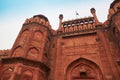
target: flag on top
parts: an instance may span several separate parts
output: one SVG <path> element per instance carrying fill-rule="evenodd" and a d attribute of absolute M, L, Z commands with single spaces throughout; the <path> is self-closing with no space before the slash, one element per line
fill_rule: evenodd
<path fill-rule="evenodd" d="M 75 10 L 76 15 L 78 15 L 80 14 L 76 11 Z"/>

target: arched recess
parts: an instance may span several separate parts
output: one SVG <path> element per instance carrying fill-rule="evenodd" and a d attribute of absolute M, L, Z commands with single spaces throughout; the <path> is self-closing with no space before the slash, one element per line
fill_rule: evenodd
<path fill-rule="evenodd" d="M 13 54 L 12 56 L 15 57 L 23 57 L 24 55 L 23 50 L 21 46 L 18 46 L 18 47 L 14 49 Z"/>
<path fill-rule="evenodd" d="M 29 34 L 29 30 L 27 29 L 23 31 L 20 37 L 20 41 L 21 39 L 22 41 L 27 39 L 27 38 Z"/>
<path fill-rule="evenodd" d="M 26 70 L 22 72 L 20 78 L 20 80 L 33 80 L 33 72 L 29 70 Z"/>
<path fill-rule="evenodd" d="M 32 59 L 37 59 L 39 51 L 39 50 L 34 47 L 30 48 L 28 51 L 27 58 Z"/>
<path fill-rule="evenodd" d="M 41 41 L 43 38 L 43 33 L 42 32 L 38 30 L 39 31 L 35 31 L 34 34 L 34 39 L 38 41 Z"/>
<path fill-rule="evenodd" d="M 78 59 L 74 61 L 70 64 L 69 65 L 67 68 L 66 72 L 66 76 L 67 80 L 104 80 L 102 74 L 102 73 L 98 65 L 93 62 L 83 58 L 79 58 L 81 59 Z"/>
<path fill-rule="evenodd" d="M 7 68 L 7 69 L 3 71 L 2 78 L 1 76 L 0 80 L 9 80 L 13 71 L 13 69 L 11 68 Z"/>

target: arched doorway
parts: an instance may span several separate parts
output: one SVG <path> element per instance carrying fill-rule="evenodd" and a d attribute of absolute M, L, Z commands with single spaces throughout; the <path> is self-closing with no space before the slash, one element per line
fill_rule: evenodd
<path fill-rule="evenodd" d="M 81 59 L 78 59 L 74 61 L 70 64 L 69 64 L 66 72 L 66 76 L 67 80 L 104 80 L 102 74 L 102 73 L 98 65 L 93 62 L 83 58 L 79 58 Z"/>

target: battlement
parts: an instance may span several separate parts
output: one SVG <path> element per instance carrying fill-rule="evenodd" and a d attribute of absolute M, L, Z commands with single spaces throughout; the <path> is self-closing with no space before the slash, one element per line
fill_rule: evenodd
<path fill-rule="evenodd" d="M 85 24 L 86 25 L 90 23 L 90 24 L 93 23 L 94 23 L 94 17 L 87 17 L 85 18 L 78 19 L 67 21 L 65 21 L 61 24 L 63 24 L 63 27 L 67 27 L 74 26 L 84 25 Z"/>
<path fill-rule="evenodd" d="M 50 23 L 49 22 L 47 18 L 48 17 L 46 17 L 43 15 L 36 15 L 30 18 L 25 20 L 24 25 L 31 23 L 37 23 L 45 26 L 50 28 L 51 29 Z"/>
<path fill-rule="evenodd" d="M 69 21 L 66 21 L 62 23 L 63 26 L 62 31 L 63 33 L 70 32 L 74 32 L 78 31 L 87 30 L 94 29 L 96 27 L 94 17 L 87 17 L 85 18 L 77 19 Z"/>
<path fill-rule="evenodd" d="M 9 54 L 10 50 L 8 49 L 4 50 L 0 50 L 0 58 L 7 57 Z"/>
<path fill-rule="evenodd" d="M 108 29 L 108 27 L 103 25 L 102 23 L 96 24 L 94 17 L 84 17 L 86 18 L 82 18 L 73 20 L 65 21 L 61 23 L 62 25 L 62 27 L 58 29 L 56 34 L 53 35 L 61 35 L 66 36 L 67 35 L 68 37 L 68 34 L 71 36 L 88 34 L 91 33 L 89 34 L 94 33 L 96 33 L 97 30 L 104 30 Z"/>

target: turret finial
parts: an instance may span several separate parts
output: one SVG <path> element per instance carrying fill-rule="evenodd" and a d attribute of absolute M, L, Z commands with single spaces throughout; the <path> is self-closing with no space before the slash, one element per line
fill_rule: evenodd
<path fill-rule="evenodd" d="M 59 17 L 59 26 L 58 30 L 61 30 L 62 26 L 63 14 L 60 14 Z"/>
<path fill-rule="evenodd" d="M 63 18 L 63 14 L 60 14 L 59 17 L 60 20 L 64 19 Z"/>
<path fill-rule="evenodd" d="M 96 13 L 96 12 L 95 8 L 91 8 L 90 10 L 92 14 Z"/>
<path fill-rule="evenodd" d="M 90 10 L 95 20 L 95 24 L 98 25 L 99 23 L 98 19 L 96 15 L 96 11 L 95 8 L 91 8 Z"/>

